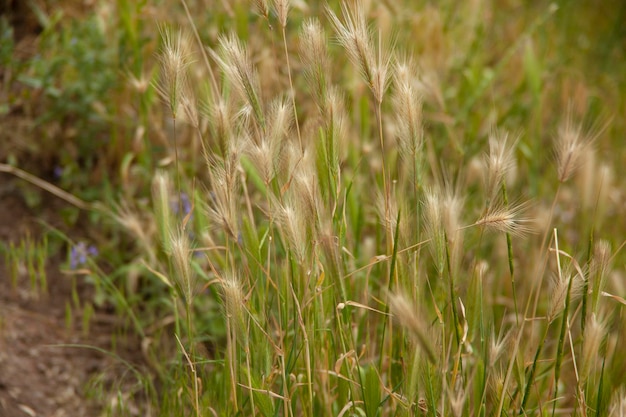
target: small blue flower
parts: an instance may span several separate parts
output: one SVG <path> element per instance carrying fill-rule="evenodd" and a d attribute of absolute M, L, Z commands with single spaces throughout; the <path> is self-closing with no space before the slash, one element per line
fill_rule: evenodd
<path fill-rule="evenodd" d="M 188 194 L 183 191 L 180 195 L 180 205 L 178 201 L 173 201 L 170 203 L 172 211 L 176 214 L 179 214 L 180 208 L 182 208 L 182 217 L 187 216 L 192 210 L 192 206 L 190 198 Z M 193 214 L 190 218 L 191 219 L 193 218 Z"/>
<path fill-rule="evenodd" d="M 60 166 L 55 166 L 53 170 L 53 175 L 55 179 L 59 179 L 62 177 L 64 172 L 64 168 Z"/>
<path fill-rule="evenodd" d="M 70 268 L 74 270 L 82 266 L 86 266 L 89 256 L 93 257 L 98 255 L 98 251 L 96 247 L 92 245 L 88 245 L 84 242 L 80 242 L 71 248 L 70 255 Z"/>
<path fill-rule="evenodd" d="M 192 208 L 191 202 L 189 197 L 185 192 L 181 193 L 181 199 L 183 211 L 185 216 L 191 212 Z"/>

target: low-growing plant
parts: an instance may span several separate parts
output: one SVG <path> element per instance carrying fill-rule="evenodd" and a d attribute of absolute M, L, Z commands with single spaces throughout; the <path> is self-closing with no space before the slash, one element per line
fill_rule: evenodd
<path fill-rule="evenodd" d="M 38 296 L 47 296 L 48 288 L 46 266 L 49 255 L 47 234 L 40 239 L 35 239 L 28 235 L 21 239 L 19 243 L 11 242 L 5 243 L 2 248 L 5 256 L 5 264 L 9 272 L 11 285 L 15 288 L 18 284 L 19 280 L 27 277 L 32 293 Z"/>

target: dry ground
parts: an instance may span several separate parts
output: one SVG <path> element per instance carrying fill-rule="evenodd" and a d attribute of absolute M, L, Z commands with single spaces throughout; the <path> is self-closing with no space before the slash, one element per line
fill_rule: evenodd
<path fill-rule="evenodd" d="M 63 260 L 61 254 L 48 260 L 46 269 L 49 292 L 40 296 L 32 289 L 28 278 L 23 273 L 18 280 L 17 286 L 13 286 L 4 257 L 0 257 L 0 417 L 40 416 L 45 417 L 64 417 L 97 416 L 102 406 L 112 399 L 106 398 L 88 398 L 89 384 L 94 377 L 105 372 L 112 384 L 119 373 L 120 367 L 116 360 L 97 350 L 66 346 L 70 344 L 80 344 L 110 350 L 112 335 L 116 328 L 113 314 L 104 310 L 97 311 L 86 336 L 81 329 L 80 311 L 75 310 L 71 329 L 66 323 L 66 303 L 71 300 L 72 282 L 71 276 L 61 271 Z M 13 179 L 3 174 L 0 178 L 0 239 L 4 242 L 17 242 L 28 233 L 35 238 L 43 232 L 39 219 L 52 224 L 60 224 L 58 210 L 62 203 L 51 198 L 51 204 L 41 213 L 33 213 L 25 204 Z M 117 353 L 128 358 L 140 360 L 140 355 L 127 346 L 121 346 L 118 341 Z M 91 297 L 91 287 L 78 279 L 77 292 L 84 299 Z"/>

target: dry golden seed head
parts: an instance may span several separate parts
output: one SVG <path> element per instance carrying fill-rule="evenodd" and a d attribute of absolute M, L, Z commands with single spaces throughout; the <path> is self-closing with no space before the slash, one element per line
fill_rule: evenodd
<path fill-rule="evenodd" d="M 486 169 L 485 187 L 486 193 L 490 200 L 494 199 L 496 195 L 499 191 L 502 184 L 506 179 L 508 174 L 516 167 L 514 156 L 514 152 L 516 144 L 519 138 L 515 139 L 510 143 L 508 133 L 503 133 L 493 132 L 489 138 L 489 152 L 486 156 L 484 161 Z"/>
<path fill-rule="evenodd" d="M 187 304 L 191 304 L 196 291 L 196 281 L 191 269 L 190 258 L 191 252 L 189 242 L 189 238 L 182 228 L 178 228 L 170 234 L 170 245 L 171 251 L 170 255 L 173 261 L 175 275 L 174 280 L 181 291 Z"/>
<path fill-rule="evenodd" d="M 552 292 L 550 300 L 550 308 L 548 312 L 548 319 L 550 322 L 564 309 L 568 286 L 567 279 L 560 279 L 557 277 L 554 279 Z"/>
<path fill-rule="evenodd" d="M 325 33 L 319 21 L 315 19 L 311 19 L 305 21 L 302 27 L 300 38 L 300 57 L 305 71 L 304 74 L 311 86 L 314 98 L 318 107 L 322 107 L 325 94 L 329 87 L 330 61 L 327 49 L 327 42 Z"/>
<path fill-rule="evenodd" d="M 389 302 L 390 310 L 395 318 L 401 326 L 405 328 L 427 356 L 431 363 L 436 364 L 437 360 L 437 354 L 431 342 L 432 338 L 429 334 L 427 327 L 421 318 L 422 316 L 418 309 L 404 294 L 396 293 L 391 293 L 389 296 Z"/>
<path fill-rule="evenodd" d="M 432 189 L 428 189 L 424 191 L 423 212 L 425 232 L 430 241 L 431 253 L 437 264 L 436 266 L 441 273 L 444 267 L 445 253 L 445 235 L 443 223 L 443 200 L 439 192 Z"/>
<path fill-rule="evenodd" d="M 467 395 L 467 391 L 462 388 L 464 387 L 460 386 L 456 389 L 448 388 L 448 394 L 450 403 L 450 407 L 453 416 L 458 417 L 462 417 L 465 406 Z M 458 377 L 457 382 L 462 383 L 462 378 Z"/>
<path fill-rule="evenodd" d="M 269 18 L 269 6 L 267 0 L 253 0 L 253 5 L 254 3 L 255 8 L 260 15 L 267 19 Z"/>
<path fill-rule="evenodd" d="M 461 215 L 464 204 L 464 199 L 459 194 L 458 190 L 453 189 L 447 185 L 445 194 L 443 196 L 442 206 L 443 210 L 443 224 L 449 244 L 455 245 L 462 237 Z"/>
<path fill-rule="evenodd" d="M 498 401 L 501 397 L 503 395 L 505 376 L 501 369 L 492 369 L 488 376 L 489 380 L 488 385 L 489 383 L 490 394 L 494 401 Z"/>
<path fill-rule="evenodd" d="M 218 160 L 214 158 L 208 157 L 207 160 L 211 174 L 211 190 L 207 199 L 209 201 L 208 210 L 209 217 L 220 227 L 232 237 L 238 239 L 237 194 L 239 187 L 239 176 L 237 172 L 239 157 L 239 153 L 235 151 L 231 150 L 225 160 Z"/>
<path fill-rule="evenodd" d="M 229 273 L 221 280 L 224 312 L 233 332 L 238 335 L 245 337 L 246 333 L 245 320 L 245 310 L 244 308 L 245 298 L 242 284 L 237 276 Z"/>
<path fill-rule="evenodd" d="M 572 283 L 570 293 L 570 303 L 576 299 L 582 294 L 583 284 L 584 284 L 583 279 L 579 274 L 573 274 L 563 270 L 561 278 L 557 275 L 554 275 L 552 292 L 550 300 L 550 305 L 547 317 L 549 322 L 552 322 L 564 309 L 568 291 L 569 281 L 572 280 Z"/>
<path fill-rule="evenodd" d="M 523 216 L 528 208 L 528 203 L 522 203 L 507 208 L 501 205 L 493 205 L 489 208 L 487 213 L 477 221 L 473 225 L 484 227 L 487 229 L 498 231 L 516 236 L 524 236 L 534 231 L 534 220 Z"/>
<path fill-rule="evenodd" d="M 271 150 L 271 145 L 268 141 L 264 141 L 259 144 L 251 143 L 246 147 L 246 153 L 250 158 L 251 161 L 254 165 L 266 185 L 268 185 L 274 177 L 276 172 L 274 163 L 275 155 L 275 150 Z"/>
<path fill-rule="evenodd" d="M 307 231 L 307 220 L 304 216 L 304 211 L 301 206 L 301 202 L 297 199 L 289 196 L 283 203 L 277 205 L 276 219 L 279 225 L 281 231 L 286 238 L 290 248 L 300 263 L 305 262 L 310 242 Z"/>
<path fill-rule="evenodd" d="M 330 87 L 327 92 L 324 98 L 324 112 L 322 115 L 324 119 L 323 122 L 327 130 L 332 129 L 336 138 L 340 139 L 344 137 L 345 131 L 345 117 L 346 113 L 343 94 L 337 87 Z M 338 142 L 347 144 L 348 141 L 338 141 Z"/>
<path fill-rule="evenodd" d="M 611 250 L 611 244 L 606 240 L 601 239 L 596 242 L 594 246 L 594 255 L 592 260 L 595 272 L 597 272 L 603 275 L 609 270 L 612 253 Z"/>
<path fill-rule="evenodd" d="M 271 148 L 275 149 L 279 148 L 284 138 L 288 136 L 293 122 L 293 113 L 291 105 L 285 100 L 278 99 L 271 103 L 268 118 L 268 130 L 266 139 L 270 142 Z"/>
<path fill-rule="evenodd" d="M 392 56 L 390 52 L 391 48 L 390 46 L 388 50 L 378 51 L 378 58 L 372 70 L 372 79 L 370 82 L 370 88 L 377 103 L 381 103 L 383 101 L 383 97 L 389 85 L 390 72 L 392 61 Z"/>
<path fill-rule="evenodd" d="M 580 373 L 580 379 L 581 383 L 584 383 L 592 370 L 592 366 L 596 363 L 599 356 L 599 352 L 602 341 L 607 332 L 606 326 L 604 320 L 597 318 L 596 314 L 592 314 L 588 319 L 585 327 L 585 331 L 582 350 L 582 365 Z"/>
<path fill-rule="evenodd" d="M 262 127 L 265 124 L 262 103 L 260 96 L 260 86 L 258 74 L 251 63 L 248 53 L 244 45 L 233 33 L 227 36 L 220 36 L 218 40 L 220 47 L 220 52 L 219 54 L 211 50 L 211 55 L 220 67 L 228 80 L 250 107 L 251 113 L 257 120 Z"/>
<path fill-rule="evenodd" d="M 328 64 L 328 55 L 326 38 L 324 30 L 320 22 L 315 18 L 305 20 L 302 26 L 300 38 L 301 46 L 300 51 L 302 62 L 306 67 L 323 67 Z"/>
<path fill-rule="evenodd" d="M 509 346 L 509 343 L 512 337 L 513 330 L 511 330 L 504 335 L 496 337 L 494 333 L 492 335 L 489 347 L 488 355 L 489 361 L 489 366 L 492 367 L 496 364 L 496 362 L 503 352 L 507 352 L 506 351 Z"/>
<path fill-rule="evenodd" d="M 422 97 L 416 86 L 416 70 L 410 60 L 405 60 L 395 64 L 395 89 L 392 98 L 392 103 L 395 114 L 398 128 L 398 143 L 400 147 L 400 156 L 409 160 L 415 160 L 421 149 L 423 142 L 422 105 Z"/>
<path fill-rule="evenodd" d="M 189 36 L 186 32 L 182 32 L 172 33 L 172 29 L 162 26 L 159 29 L 163 44 L 162 50 L 159 54 L 159 60 L 161 64 L 161 79 L 160 83 L 156 85 L 157 90 L 162 97 L 169 105 L 173 118 L 176 118 L 181 97 L 186 87 L 188 74 L 187 73 L 188 67 L 192 63 L 189 44 L 191 44 Z"/>
<path fill-rule="evenodd" d="M 342 2 L 341 7 L 344 23 L 339 19 L 331 9 L 327 7 L 327 13 L 337 35 L 338 42 L 345 48 L 349 58 L 358 69 L 371 90 L 375 100 L 380 104 L 388 84 L 391 59 L 389 48 L 383 51 L 381 46 L 377 52 L 368 28 L 364 12 L 365 8 L 358 0 L 353 2 Z"/>
<path fill-rule="evenodd" d="M 593 255 L 589 268 L 589 277 L 590 283 L 588 293 L 592 295 L 592 311 L 596 312 L 599 306 L 598 302 L 602 293 L 605 288 L 607 279 L 611 270 L 611 244 L 605 240 L 600 240 L 595 243 Z"/>
<path fill-rule="evenodd" d="M 376 208 L 380 221 L 386 229 L 390 230 L 394 235 L 397 226 L 398 206 L 396 199 L 386 199 L 383 193 L 379 190 L 377 190 L 376 195 Z"/>
<path fill-rule="evenodd" d="M 169 213 L 170 209 L 171 183 L 169 176 L 165 171 L 157 171 L 153 178 L 152 185 L 152 192 L 153 202 L 157 210 L 161 210 L 165 213 Z"/>
<path fill-rule="evenodd" d="M 317 243 L 322 250 L 326 261 L 324 265 L 326 276 L 331 277 L 339 277 L 343 272 L 341 256 L 339 250 L 338 238 L 334 232 L 332 224 L 332 220 L 330 218 L 326 219 L 322 219 L 322 223 L 320 227 Z"/>
<path fill-rule="evenodd" d="M 171 195 L 172 187 L 171 182 L 167 173 L 163 171 L 157 171 L 153 179 L 152 188 L 152 195 L 153 203 L 156 215 L 156 221 L 159 231 L 160 237 L 167 253 L 169 251 L 169 235 L 173 229 L 172 222 L 173 222 L 171 210 Z"/>
<path fill-rule="evenodd" d="M 156 256 L 154 243 L 156 239 L 154 238 L 155 232 L 154 226 L 155 222 L 151 219 L 147 222 L 142 220 L 142 219 L 130 206 L 126 201 L 122 201 L 120 205 L 114 205 L 113 215 L 115 220 L 133 236 L 134 236 L 148 255 L 149 259 L 148 258 L 149 265 L 154 266 L 156 262 Z"/>
<path fill-rule="evenodd" d="M 620 187 L 615 182 L 615 170 L 613 166 L 605 162 L 602 162 L 599 167 L 599 174 L 595 176 L 596 181 L 594 189 L 598 190 L 595 200 L 596 200 L 599 213 L 604 213 L 610 201 L 611 196 L 616 190 L 620 190 Z M 601 214 L 599 214 L 599 218 L 601 218 Z"/>
<path fill-rule="evenodd" d="M 288 0 L 273 0 L 273 4 L 275 9 L 278 20 L 282 27 L 285 28 L 287 24 L 287 17 L 290 5 Z"/>
<path fill-rule="evenodd" d="M 600 132 L 591 133 L 589 132 L 583 132 L 583 128 L 581 124 L 575 124 L 570 110 L 565 120 L 561 125 L 558 132 L 556 147 L 557 172 L 559 181 L 563 182 L 567 181 L 580 166 L 584 153 L 588 150 L 592 143 Z"/>
<path fill-rule="evenodd" d="M 626 389 L 623 385 L 620 389 L 613 393 L 610 404 L 608 410 L 608 417 L 622 417 L 626 416 Z"/>
<path fill-rule="evenodd" d="M 219 147 L 221 155 L 225 155 L 230 147 L 232 138 L 236 130 L 234 125 L 237 116 L 231 99 L 225 98 L 219 94 L 211 95 L 210 93 L 208 102 L 202 103 L 200 110 L 208 119 L 208 126 Z"/>
<path fill-rule="evenodd" d="M 137 93 L 141 94 L 145 93 L 150 85 L 150 81 L 146 75 L 142 73 L 139 78 L 135 77 L 132 73 L 129 76 L 129 81 L 130 85 Z"/>
<path fill-rule="evenodd" d="M 595 205 L 600 188 L 596 189 L 598 170 L 596 157 L 596 153 L 594 149 L 590 149 L 581 155 L 580 168 L 575 176 L 575 180 L 578 188 L 580 191 L 580 201 L 583 208 L 588 209 L 592 209 Z"/>
<path fill-rule="evenodd" d="M 193 91 L 187 83 L 186 83 L 181 92 L 180 99 L 180 105 L 183 111 L 184 120 L 192 126 L 198 130 L 200 123 L 197 100 Z"/>

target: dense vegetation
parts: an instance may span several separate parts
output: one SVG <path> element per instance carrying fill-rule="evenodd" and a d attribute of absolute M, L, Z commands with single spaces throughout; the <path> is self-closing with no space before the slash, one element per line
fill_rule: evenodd
<path fill-rule="evenodd" d="M 34 208 L 51 192 L 71 204 L 64 214 L 68 226 L 88 223 L 90 241 L 73 242 L 54 230 L 47 239 L 67 242 L 67 268 L 77 270 L 97 289 L 96 298 L 69 305 L 88 313 L 107 304 L 128 323 L 120 332 L 139 336 L 147 366 L 132 366 L 120 385 L 92 385 L 97 396 L 117 395 L 104 413 L 127 416 L 138 406 L 142 415 L 385 416 L 624 415 L 626 409 L 624 338 L 624 175 L 626 120 L 626 8 L 622 3 L 568 2 L 465 1 L 252 1 L 116 1 L 95 1 L 92 9 L 70 12 L 72 7 L 35 8 L 42 30 L 25 54 L 8 19 L 1 19 L 3 170 L 27 180 L 23 193 Z M 19 249 L 5 248 L 10 259 L 19 258 Z M 44 256 L 60 245 L 44 245 Z"/>

